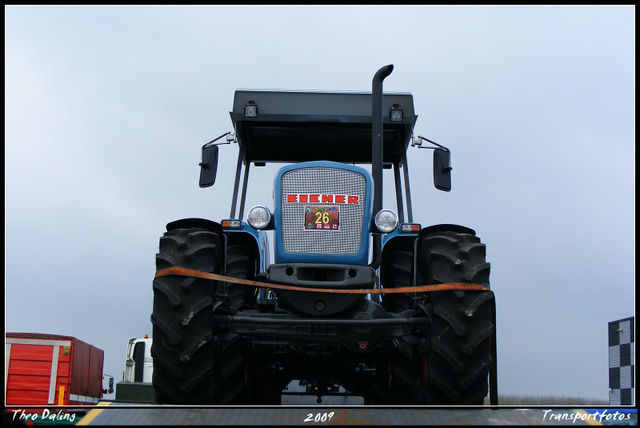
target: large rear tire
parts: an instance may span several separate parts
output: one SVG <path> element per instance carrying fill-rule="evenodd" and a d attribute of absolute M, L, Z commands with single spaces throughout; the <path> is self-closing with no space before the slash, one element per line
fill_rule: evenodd
<path fill-rule="evenodd" d="M 202 279 L 179 276 L 163 276 L 153 281 L 154 301 L 152 317 L 153 335 L 152 355 L 154 359 L 154 370 L 153 383 L 158 404 L 225 404 L 241 398 L 245 388 L 246 356 L 247 352 L 243 342 L 239 336 L 227 333 L 213 322 L 213 311 L 232 312 L 242 308 L 246 303 L 248 294 L 245 286 L 227 283 L 225 294 L 222 284 Z M 160 240 L 160 248 L 156 260 L 157 270 L 175 266 L 218 274 L 222 273 L 225 265 L 224 250 L 224 238 L 222 233 L 198 228 L 179 228 L 167 231 Z M 240 266 L 245 259 L 241 249 L 233 247 L 228 250 L 228 259 L 227 274 L 234 277 L 246 277 L 247 272 Z"/>
<path fill-rule="evenodd" d="M 221 393 L 214 383 L 214 351 L 212 309 L 215 299 L 215 286 L 213 282 L 197 278 L 177 276 L 165 276 L 153 280 L 154 300 L 152 317 L 153 331 L 152 355 L 154 360 L 154 370 L 153 381 L 157 404 L 212 404 Z M 166 232 L 160 240 L 159 251 L 156 257 L 156 268 L 159 270 L 170 267 L 183 267 L 211 273 L 221 273 L 223 264 L 222 257 L 224 252 L 222 235 L 214 232 L 196 228 L 181 228 Z"/>
<path fill-rule="evenodd" d="M 492 363 L 491 350 L 491 342 L 494 330 L 493 319 L 493 293 L 489 291 L 440 291 L 429 293 L 433 310 L 433 317 L 431 327 L 431 349 L 423 364 L 424 374 L 428 381 L 427 395 L 429 404 L 454 404 L 458 405 L 483 404 L 488 391 L 488 373 Z M 439 232 L 422 238 L 418 250 L 418 268 L 428 284 L 455 283 L 474 283 L 489 287 L 489 276 L 490 266 L 485 260 L 486 248 L 475 235 L 467 233 L 447 232 Z"/>
<path fill-rule="evenodd" d="M 389 354 L 389 393 L 382 397 L 382 401 L 391 404 L 455 404 L 459 405 L 482 404 L 488 390 L 487 375 L 492 362 L 491 353 L 491 343 L 493 331 L 493 295 L 491 291 L 441 291 L 421 294 L 391 294 L 385 297 L 385 307 L 390 311 L 399 312 L 413 307 L 414 297 L 425 298 L 432 321 L 430 331 L 424 341 L 420 335 L 401 338 L 397 342 L 398 348 Z M 444 231 L 418 238 L 417 266 L 413 266 L 413 248 L 406 243 L 387 252 L 385 263 L 387 274 L 383 276 L 384 286 L 389 288 L 410 287 L 414 273 L 422 285 L 449 283 L 475 283 L 489 287 L 489 274 L 490 266 L 485 260 L 486 248 L 474 234 Z M 378 378 L 378 386 L 383 387 L 384 379 Z"/>

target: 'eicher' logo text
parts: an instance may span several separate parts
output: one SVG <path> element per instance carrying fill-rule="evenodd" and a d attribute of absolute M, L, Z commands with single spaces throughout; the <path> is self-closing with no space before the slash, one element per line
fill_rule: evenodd
<path fill-rule="evenodd" d="M 359 204 L 359 196 L 355 195 L 351 195 L 311 194 L 287 194 L 286 203 L 324 203 L 347 204 Z"/>

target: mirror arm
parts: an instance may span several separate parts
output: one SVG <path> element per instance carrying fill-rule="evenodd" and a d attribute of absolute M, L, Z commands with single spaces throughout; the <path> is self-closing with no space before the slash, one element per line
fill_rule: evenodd
<path fill-rule="evenodd" d="M 230 144 L 232 141 L 235 142 L 235 135 L 230 131 L 229 131 L 203 145 L 203 149 L 212 145 L 214 145 L 213 143 L 225 136 L 228 136 L 226 140 L 226 142 L 215 144 L 216 145 Z"/>
<path fill-rule="evenodd" d="M 422 147 L 422 142 L 417 139 L 423 140 L 438 147 L 439 148 L 447 152 L 451 151 L 446 147 L 435 142 L 425 138 L 421 136 L 417 136 L 417 137 L 412 139 L 411 143 L 412 147 L 417 146 L 418 148 L 429 149 L 437 149 L 434 147 Z"/>
<path fill-rule="evenodd" d="M 425 138 L 421 136 L 417 136 L 417 138 L 412 139 L 411 146 L 416 146 L 423 149 L 442 150 L 446 152 L 451 153 L 449 149 L 448 148 L 433 141 Z M 436 146 L 438 147 L 422 147 L 422 141 L 417 140 L 419 139 L 423 140 L 425 141 Z M 442 172 L 447 172 L 452 170 L 451 166 L 446 167 Z"/>

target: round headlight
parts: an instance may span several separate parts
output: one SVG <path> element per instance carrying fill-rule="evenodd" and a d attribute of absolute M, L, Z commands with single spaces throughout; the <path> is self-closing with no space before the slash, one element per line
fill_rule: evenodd
<path fill-rule="evenodd" d="M 271 213 L 266 207 L 262 206 L 255 206 L 249 210 L 247 217 L 247 221 L 253 228 L 258 229 L 264 229 L 270 224 L 271 220 Z"/>
<path fill-rule="evenodd" d="M 386 233 L 390 233 L 396 228 L 398 219 L 395 213 L 390 210 L 384 209 L 376 214 L 375 219 L 375 225 L 381 232 Z"/>

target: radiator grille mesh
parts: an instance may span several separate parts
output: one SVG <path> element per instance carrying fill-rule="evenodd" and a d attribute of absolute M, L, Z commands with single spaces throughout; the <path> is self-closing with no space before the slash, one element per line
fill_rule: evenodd
<path fill-rule="evenodd" d="M 359 173 L 347 170 L 321 167 L 313 167 L 289 171 L 282 176 L 282 199 L 281 203 L 283 244 L 284 251 L 293 253 L 316 254 L 356 254 L 360 249 L 363 224 L 364 206 L 366 194 L 366 178 Z M 305 205 L 330 206 L 339 205 L 340 222 L 339 231 L 305 230 L 304 226 L 305 216 Z M 359 204 L 305 203 L 293 203 L 287 202 L 287 194 L 312 194 L 355 195 L 359 197 Z"/>

